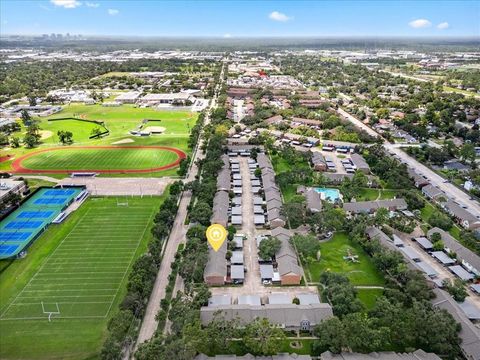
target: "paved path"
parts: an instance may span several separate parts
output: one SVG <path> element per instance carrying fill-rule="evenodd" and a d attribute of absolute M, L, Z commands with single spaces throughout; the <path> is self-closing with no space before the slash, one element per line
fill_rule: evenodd
<path fill-rule="evenodd" d="M 176 217 L 170 234 L 164 247 L 162 260 L 147 307 L 141 326 L 135 347 L 136 350 L 140 344 L 152 338 L 157 330 L 158 323 L 155 318 L 160 308 L 160 302 L 165 296 L 165 290 L 168 283 L 168 278 L 171 272 L 171 264 L 172 264 L 179 245 L 185 242 L 187 229 L 185 222 L 187 214 L 187 208 L 191 200 L 191 193 L 188 191 L 182 193 Z M 198 173 L 197 161 L 203 159 L 204 155 L 201 150 L 204 141 L 201 133 L 193 158 L 192 165 L 186 177 L 185 182 L 192 181 Z M 221 84 L 217 84 L 215 95 L 210 104 L 209 111 L 216 106 L 216 102 Z M 205 126 L 210 122 L 210 117 L 207 115 L 205 119 Z M 221 79 L 223 78 L 224 68 L 222 68 Z M 173 293 L 179 291 L 176 286 Z M 129 359 L 129 353 L 125 358 Z"/>
<path fill-rule="evenodd" d="M 180 202 L 176 218 L 173 225 L 172 230 L 166 244 L 161 264 L 157 276 L 139 333 L 137 341 L 137 346 L 142 343 L 148 340 L 155 334 L 158 324 L 155 318 L 160 309 L 160 301 L 165 297 L 166 289 L 168 282 L 168 277 L 171 272 L 171 268 L 178 246 L 185 238 L 187 229 L 184 224 L 187 212 L 187 207 L 191 199 L 191 192 L 184 192 Z"/>

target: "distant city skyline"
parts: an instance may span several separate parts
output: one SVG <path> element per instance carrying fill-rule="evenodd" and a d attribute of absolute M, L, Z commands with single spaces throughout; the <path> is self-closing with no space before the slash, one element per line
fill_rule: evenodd
<path fill-rule="evenodd" d="M 2 0 L 0 4 L 0 33 L 27 35 L 58 33 L 67 34 L 130 36 L 201 36 L 231 38 L 240 37 L 296 37 L 348 36 L 411 37 L 480 37 L 480 3 L 476 1 L 287 1 L 156 1 L 50 0 L 24 1 Z"/>

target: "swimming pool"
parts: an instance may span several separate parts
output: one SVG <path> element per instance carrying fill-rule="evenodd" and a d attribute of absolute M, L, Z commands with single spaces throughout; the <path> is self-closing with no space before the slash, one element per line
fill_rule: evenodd
<path fill-rule="evenodd" d="M 332 188 L 315 188 L 315 192 L 316 191 L 321 194 L 320 195 L 322 199 L 327 201 L 332 202 L 332 203 L 342 199 L 341 195 L 338 189 Z"/>

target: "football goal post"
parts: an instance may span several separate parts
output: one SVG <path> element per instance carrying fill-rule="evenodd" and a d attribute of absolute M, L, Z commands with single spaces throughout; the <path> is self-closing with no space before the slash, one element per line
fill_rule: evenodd
<path fill-rule="evenodd" d="M 41 303 L 42 307 L 43 314 L 47 314 L 48 316 L 48 321 L 51 322 L 51 319 L 52 315 L 60 315 L 60 311 L 57 301 L 54 305 L 56 306 L 55 307 L 54 309 L 47 309 L 42 301 Z"/>

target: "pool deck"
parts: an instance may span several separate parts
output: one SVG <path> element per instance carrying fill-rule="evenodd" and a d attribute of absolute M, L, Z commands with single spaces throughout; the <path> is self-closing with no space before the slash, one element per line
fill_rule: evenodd
<path fill-rule="evenodd" d="M 327 201 L 333 203 L 338 200 L 342 201 L 344 199 L 343 198 L 339 190 L 335 188 L 334 188 L 315 187 L 315 191 L 319 193 L 322 200 Z"/>

